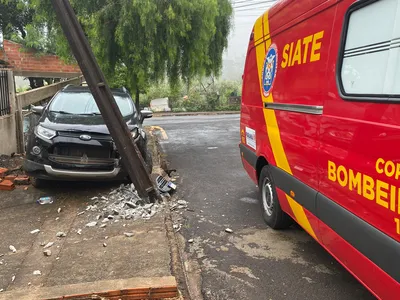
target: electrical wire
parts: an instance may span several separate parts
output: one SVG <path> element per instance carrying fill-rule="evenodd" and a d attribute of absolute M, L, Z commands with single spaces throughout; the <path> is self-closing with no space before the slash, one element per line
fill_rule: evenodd
<path fill-rule="evenodd" d="M 243 12 L 250 11 L 255 12 L 260 11 L 264 11 L 270 8 L 272 5 L 271 6 L 263 7 L 252 8 L 237 10 L 234 11 L 237 12 Z"/>
<path fill-rule="evenodd" d="M 235 9 L 241 8 L 245 8 L 261 5 L 267 4 L 271 3 L 272 4 L 276 2 L 276 0 L 271 0 L 269 1 L 263 1 L 263 3 L 254 3 L 245 5 L 233 6 Z"/>
<path fill-rule="evenodd" d="M 242 1 L 236 1 L 231 4 L 234 6 L 238 4 L 242 4 L 244 3 L 251 4 L 253 2 L 259 2 L 261 5 L 263 1 L 264 3 L 264 0 L 246 0 Z"/>

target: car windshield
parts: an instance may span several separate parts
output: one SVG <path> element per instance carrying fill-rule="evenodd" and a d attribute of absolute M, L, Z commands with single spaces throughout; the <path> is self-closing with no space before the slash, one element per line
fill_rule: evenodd
<path fill-rule="evenodd" d="M 64 92 L 58 94 L 51 104 L 50 111 L 57 112 L 65 114 L 88 115 L 93 115 L 100 114 L 99 109 L 91 93 L 86 92 L 74 93 L 68 93 Z M 130 98 L 126 96 L 118 95 L 113 95 L 121 112 L 124 117 L 134 114 L 134 109 L 133 104 Z"/>

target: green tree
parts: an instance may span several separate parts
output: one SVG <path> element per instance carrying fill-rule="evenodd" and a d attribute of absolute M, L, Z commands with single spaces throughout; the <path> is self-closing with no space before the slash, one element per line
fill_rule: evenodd
<path fill-rule="evenodd" d="M 232 7 L 229 0 L 113 0 L 70 0 L 85 31 L 88 36 L 96 56 L 111 85 L 124 83 L 136 96 L 136 101 L 138 106 L 140 93 L 147 90 L 151 82 L 162 82 L 166 76 L 172 87 L 178 84 L 181 79 L 189 86 L 192 79 L 198 76 L 219 76 L 222 64 L 222 54 L 227 45 L 227 41 L 231 25 Z M 61 31 L 55 18 L 50 0 L 30 0 L 32 7 L 37 13 L 35 20 L 52 28 L 56 32 L 55 36 L 62 36 Z M 55 42 L 57 54 L 68 57 L 68 47 L 64 38 L 58 38 Z"/>
<path fill-rule="evenodd" d="M 31 9 L 26 1 L 18 0 L 0 0 L 0 31 L 4 38 L 11 38 L 12 35 L 16 33 L 20 35 L 23 38 L 25 38 L 27 34 L 26 29 L 26 25 L 32 22 L 33 16 L 33 10 Z"/>

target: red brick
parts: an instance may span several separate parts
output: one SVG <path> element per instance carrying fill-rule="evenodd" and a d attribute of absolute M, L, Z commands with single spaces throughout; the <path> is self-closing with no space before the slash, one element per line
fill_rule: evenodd
<path fill-rule="evenodd" d="M 7 172 L 8 172 L 8 169 L 4 168 L 0 168 L 0 178 L 4 178 L 5 177 Z"/>
<path fill-rule="evenodd" d="M 5 180 L 0 183 L 0 190 L 5 191 L 11 191 L 15 189 L 15 187 L 14 183 L 8 180 Z"/>
<path fill-rule="evenodd" d="M 17 185 L 28 185 L 29 183 L 29 178 L 30 180 L 29 176 L 24 175 L 20 175 L 14 180 L 14 184 Z"/>
<path fill-rule="evenodd" d="M 4 180 L 6 180 L 10 181 L 14 183 L 14 180 L 18 177 L 15 175 L 8 175 L 6 176 L 5 176 Z"/>

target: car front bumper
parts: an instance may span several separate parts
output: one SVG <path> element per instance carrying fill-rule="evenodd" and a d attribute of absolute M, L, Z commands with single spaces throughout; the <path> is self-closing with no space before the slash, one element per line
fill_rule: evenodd
<path fill-rule="evenodd" d="M 105 171 L 93 170 L 94 171 L 82 170 L 77 170 L 59 169 L 55 168 L 48 164 L 43 164 L 39 163 L 26 159 L 24 162 L 23 168 L 28 175 L 36 178 L 49 180 L 78 181 L 85 180 L 83 181 L 122 180 L 127 177 L 127 173 L 120 167 L 114 167 L 114 169 Z"/>

